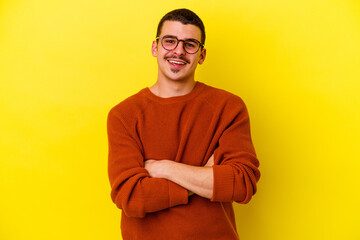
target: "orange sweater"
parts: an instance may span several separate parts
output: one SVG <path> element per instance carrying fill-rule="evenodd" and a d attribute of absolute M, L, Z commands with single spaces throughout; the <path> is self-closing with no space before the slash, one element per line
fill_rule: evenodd
<path fill-rule="evenodd" d="M 168 98 L 161 98 L 155 95 L 147 88 L 123 101 L 110 110 L 108 117 L 108 131 L 109 149 L 108 170 L 111 187 L 111 198 L 118 208 L 122 209 L 121 229 L 124 240 L 138 239 L 143 240 L 165 240 L 238 239 L 232 202 L 247 203 L 256 191 L 256 184 L 260 177 L 259 164 L 251 140 L 248 113 L 243 101 L 238 97 L 225 91 L 208 86 L 198 81 L 195 88 L 188 95 Z M 203 166 L 214 152 L 214 167 L 213 165 L 214 181 L 213 195 L 211 200 L 195 195 L 188 197 L 188 191 L 182 187 L 170 181 L 160 178 L 152 178 L 144 167 L 144 159 L 168 159 L 195 166 Z"/>

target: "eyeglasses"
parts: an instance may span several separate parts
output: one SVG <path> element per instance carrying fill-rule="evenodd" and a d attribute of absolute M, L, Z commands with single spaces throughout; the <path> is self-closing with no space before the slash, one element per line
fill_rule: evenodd
<path fill-rule="evenodd" d="M 160 39 L 162 44 L 163 48 L 169 51 L 174 50 L 178 45 L 181 40 L 183 43 L 183 47 L 186 52 L 190 54 L 194 54 L 198 52 L 199 49 L 204 47 L 204 44 L 195 39 L 193 39 L 179 40 L 177 37 L 169 35 L 164 35 L 166 36 L 158 37 L 157 36 L 156 40 Z"/>

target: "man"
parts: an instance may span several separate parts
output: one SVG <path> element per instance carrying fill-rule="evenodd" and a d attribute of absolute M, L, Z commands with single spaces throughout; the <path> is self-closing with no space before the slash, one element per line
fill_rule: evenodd
<path fill-rule="evenodd" d="M 143 89 L 111 109 L 108 118 L 109 160 L 108 166 L 112 200 L 122 211 L 121 227 L 123 239 L 189 240 L 194 239 L 238 239 L 232 202 L 247 203 L 256 191 L 256 184 L 260 177 L 259 164 L 251 141 L 248 114 L 243 101 L 238 97 L 223 90 L 217 89 L 196 81 L 194 76 L 197 65 L 204 62 L 206 55 L 204 26 L 199 17 L 188 9 L 177 9 L 165 15 L 159 23 L 156 40 L 152 43 L 152 55 L 157 58 L 158 68 L 158 79 L 152 87 Z"/>

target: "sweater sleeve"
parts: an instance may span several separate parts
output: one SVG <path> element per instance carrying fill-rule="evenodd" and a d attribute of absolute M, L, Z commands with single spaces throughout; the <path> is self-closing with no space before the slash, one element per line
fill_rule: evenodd
<path fill-rule="evenodd" d="M 218 148 L 214 151 L 215 165 L 213 166 L 214 180 L 214 184 L 213 195 L 210 201 L 219 201 L 224 202 L 235 201 L 239 203 L 248 203 L 257 190 L 257 186 L 256 185 L 260 177 L 260 173 L 258 169 L 259 163 L 252 142 L 250 134 L 250 129 L 248 113 L 245 105 L 242 101 L 233 108 L 233 112 L 232 117 L 228 120 L 229 124 L 220 138 Z"/>
<path fill-rule="evenodd" d="M 152 178 L 144 167 L 144 158 L 141 149 L 141 144 L 130 135 L 117 113 L 110 111 L 108 117 L 107 125 L 109 149 L 108 162 L 108 174 L 111 186 L 111 195 L 112 201 L 116 204 L 118 208 L 122 209 L 127 216 L 132 217 L 144 217 L 147 213 L 154 212 L 182 204 L 187 204 L 188 200 L 188 191 L 176 184 L 165 179 L 157 178 Z"/>

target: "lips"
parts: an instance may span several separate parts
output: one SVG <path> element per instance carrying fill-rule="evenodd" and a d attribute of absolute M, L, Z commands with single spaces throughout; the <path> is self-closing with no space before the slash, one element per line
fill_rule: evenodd
<path fill-rule="evenodd" d="M 185 63 L 183 62 L 178 61 L 174 60 L 168 60 L 168 62 L 176 64 L 185 65 Z"/>
<path fill-rule="evenodd" d="M 171 67 L 176 68 L 174 69 L 179 69 L 183 67 L 188 63 L 189 63 L 188 61 L 184 59 L 174 58 L 169 58 L 165 59 L 167 60 Z"/>

